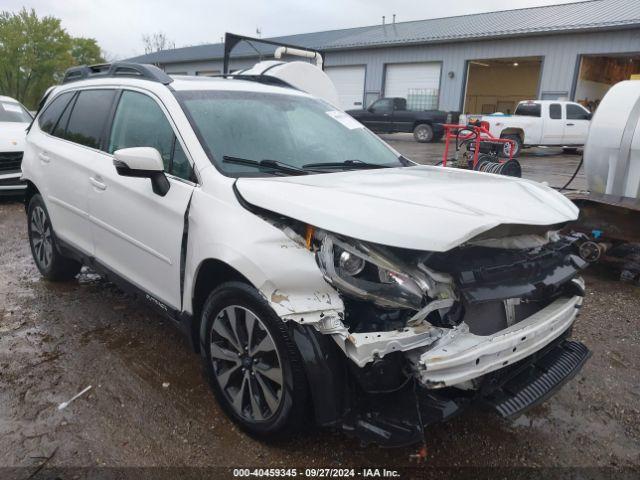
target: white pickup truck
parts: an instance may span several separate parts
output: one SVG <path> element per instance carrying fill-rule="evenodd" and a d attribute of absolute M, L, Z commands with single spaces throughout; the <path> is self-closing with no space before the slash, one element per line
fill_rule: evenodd
<path fill-rule="evenodd" d="M 468 115 L 460 117 L 460 123 L 465 124 L 470 120 L 481 120 L 491 133 L 497 137 L 512 139 L 515 143 L 514 158 L 519 155 L 523 147 L 538 146 L 552 146 L 563 147 L 568 151 L 584 145 L 587 135 L 592 114 L 583 106 L 575 102 L 561 101 L 530 100 L 520 102 L 512 115 L 495 114 L 489 115 Z M 508 157 L 510 145 L 505 143 L 503 154 Z"/>

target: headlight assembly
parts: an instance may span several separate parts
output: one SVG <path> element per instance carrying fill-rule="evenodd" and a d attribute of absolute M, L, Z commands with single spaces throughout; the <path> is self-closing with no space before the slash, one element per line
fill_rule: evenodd
<path fill-rule="evenodd" d="M 371 301 L 377 305 L 384 307 L 396 308 L 421 309 L 426 299 L 423 288 L 419 284 L 420 280 L 402 272 L 395 263 L 383 254 L 364 244 L 358 243 L 352 244 L 326 233 L 322 239 L 320 249 L 317 253 L 317 259 L 321 270 L 326 279 L 340 291 L 345 294 L 361 299 Z"/>

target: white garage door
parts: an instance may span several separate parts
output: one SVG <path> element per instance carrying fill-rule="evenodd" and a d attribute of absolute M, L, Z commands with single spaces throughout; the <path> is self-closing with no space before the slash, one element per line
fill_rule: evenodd
<path fill-rule="evenodd" d="M 335 85 L 340 99 L 340 105 L 344 110 L 362 108 L 362 104 L 364 95 L 365 71 L 365 66 L 340 66 L 338 67 L 325 67 L 325 72 L 331 79 Z"/>
<path fill-rule="evenodd" d="M 408 107 L 416 109 L 434 109 L 438 108 L 440 76 L 441 65 L 438 63 L 408 63 L 404 64 L 389 64 L 386 66 L 385 83 L 385 97 L 397 97 L 406 98 Z"/>

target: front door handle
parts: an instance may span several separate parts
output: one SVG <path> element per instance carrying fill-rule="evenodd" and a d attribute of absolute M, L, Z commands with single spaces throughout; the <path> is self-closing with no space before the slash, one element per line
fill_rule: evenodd
<path fill-rule="evenodd" d="M 572 123 L 567 123 L 566 126 L 573 126 L 576 124 Z"/>
<path fill-rule="evenodd" d="M 46 152 L 39 152 L 38 156 L 42 162 L 47 163 L 49 163 L 51 159 L 50 158 Z"/>
<path fill-rule="evenodd" d="M 93 177 L 89 177 L 90 183 L 96 188 L 103 191 L 107 189 L 107 185 L 102 182 L 99 180 Z"/>

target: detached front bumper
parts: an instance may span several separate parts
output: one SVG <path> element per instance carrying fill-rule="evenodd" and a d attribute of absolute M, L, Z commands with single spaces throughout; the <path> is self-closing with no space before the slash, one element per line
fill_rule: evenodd
<path fill-rule="evenodd" d="M 488 336 L 480 336 L 467 332 L 453 331 L 429 347 L 412 351 L 406 354 L 414 365 L 420 382 L 427 388 L 439 388 L 458 385 L 486 374 L 513 364 L 537 352 L 559 337 L 571 327 L 582 304 L 582 296 L 575 296 L 568 298 L 561 298 L 515 325 Z"/>

